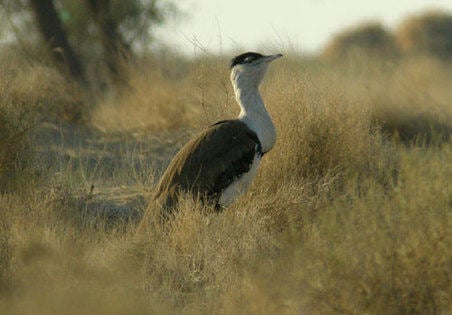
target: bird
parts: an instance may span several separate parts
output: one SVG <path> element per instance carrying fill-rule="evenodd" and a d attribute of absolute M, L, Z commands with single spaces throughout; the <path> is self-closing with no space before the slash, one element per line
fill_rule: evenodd
<path fill-rule="evenodd" d="M 161 217 L 168 219 L 176 210 L 180 194 L 188 193 L 205 203 L 214 205 L 216 209 L 220 211 L 229 205 L 248 189 L 251 184 L 263 156 L 271 150 L 276 142 L 276 130 L 259 91 L 260 86 L 266 73 L 269 63 L 283 56 L 281 54 L 265 55 L 254 52 L 248 52 L 235 56 L 230 63 L 230 77 L 240 112 L 236 119 L 223 120 L 215 123 L 184 145 L 172 160 L 159 181 L 152 202 L 156 202 L 161 210 Z M 139 228 L 147 224 L 152 206 L 148 207 L 140 223 Z"/>

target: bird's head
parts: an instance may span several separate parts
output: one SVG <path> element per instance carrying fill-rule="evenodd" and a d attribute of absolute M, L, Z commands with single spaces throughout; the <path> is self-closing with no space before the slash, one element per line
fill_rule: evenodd
<path fill-rule="evenodd" d="M 263 55 L 259 53 L 253 52 L 248 52 L 237 56 L 232 59 L 230 64 L 231 72 L 231 80 L 235 88 L 236 87 L 246 87 L 244 86 L 253 87 L 258 87 L 262 81 L 268 67 L 269 63 L 278 58 L 283 56 L 282 54 L 268 55 Z"/>

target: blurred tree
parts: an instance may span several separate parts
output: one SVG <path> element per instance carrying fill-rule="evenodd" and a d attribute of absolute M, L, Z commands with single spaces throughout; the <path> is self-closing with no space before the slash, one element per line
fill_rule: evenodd
<path fill-rule="evenodd" d="M 398 28 L 396 34 L 398 43 L 403 51 L 407 53 L 426 53 L 438 57 L 451 60 L 452 58 L 452 14 L 438 11 L 431 12 L 428 12 L 407 18 Z"/>
<path fill-rule="evenodd" d="M 126 81 L 125 74 L 122 69 L 123 62 L 130 53 L 130 47 L 125 42 L 122 35 L 119 31 L 117 22 L 112 14 L 111 1 L 109 0 L 84 0 L 87 6 L 91 12 L 98 31 L 99 37 L 103 47 L 103 52 L 105 63 L 110 74 L 111 78 L 116 85 L 121 84 L 121 85 Z"/>
<path fill-rule="evenodd" d="M 52 0 L 29 0 L 31 8 L 33 12 L 40 32 L 44 41 L 48 46 L 57 65 L 60 69 L 62 68 L 64 73 L 68 74 L 77 81 L 84 84 L 86 82 L 81 62 L 68 42 L 67 36 L 56 10 Z"/>
<path fill-rule="evenodd" d="M 371 23 L 373 22 L 359 25 L 350 29 L 343 31 L 335 36 L 326 47 L 323 53 L 326 57 L 334 60 L 338 60 L 359 55 L 385 57 L 392 57 L 397 56 L 398 50 L 394 36 L 379 23 Z"/>
<path fill-rule="evenodd" d="M 60 4 L 60 12 L 72 42 L 77 43 L 77 47 L 81 54 L 95 70 L 90 72 L 94 76 L 99 76 L 99 63 L 105 68 L 112 83 L 122 85 L 127 81 L 127 73 L 124 67 L 138 51 L 147 49 L 152 41 L 154 26 L 164 23 L 168 17 L 177 12 L 176 6 L 170 0 L 131 0 L 127 1 L 117 0 L 83 0 L 80 6 L 80 1 L 66 0 L 57 0 Z"/>
<path fill-rule="evenodd" d="M 178 12 L 173 0 L 85 0 L 81 1 L 67 0 L 0 0 L 1 13 L 6 17 L 6 21 L 1 21 L 4 27 L 0 31 L 4 37 L 8 37 L 10 43 L 15 42 L 24 50 L 30 51 L 30 47 L 37 47 L 38 37 L 34 34 L 41 34 L 46 46 L 50 45 L 55 58 L 60 63 L 66 58 L 73 56 L 79 56 L 79 65 L 84 65 L 86 75 L 91 83 L 105 82 L 108 76 L 113 84 L 124 80 L 120 77 L 126 75 L 119 66 L 124 65 L 124 59 L 128 60 L 139 51 L 146 51 L 153 40 L 153 26 L 163 23 L 172 15 Z M 71 66 L 72 71 L 78 73 L 77 66 Z M 59 56 L 55 56 L 57 52 L 61 52 Z M 33 24 L 39 27 L 34 28 Z M 70 48 L 72 44 L 72 54 Z"/>

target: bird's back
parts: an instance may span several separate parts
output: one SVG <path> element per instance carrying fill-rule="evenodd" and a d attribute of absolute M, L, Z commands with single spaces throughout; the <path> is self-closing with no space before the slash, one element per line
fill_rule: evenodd
<path fill-rule="evenodd" d="M 158 184 L 154 199 L 165 214 L 169 214 L 177 204 L 180 193 L 190 193 L 196 198 L 216 204 L 220 193 L 242 174 L 248 172 L 255 155 L 260 149 L 260 143 L 256 134 L 248 128 L 246 124 L 237 120 L 225 120 L 211 126 L 189 142 L 178 152 L 169 165 Z"/>

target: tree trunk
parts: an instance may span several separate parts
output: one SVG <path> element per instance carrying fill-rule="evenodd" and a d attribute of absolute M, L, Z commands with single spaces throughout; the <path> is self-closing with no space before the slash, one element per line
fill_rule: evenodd
<path fill-rule="evenodd" d="M 127 84 L 127 75 L 124 68 L 126 59 L 130 53 L 130 49 L 121 36 L 118 30 L 118 26 L 112 14 L 110 4 L 110 0 L 84 0 L 93 16 L 95 22 L 99 33 L 100 39 L 102 43 L 104 55 L 104 59 L 112 80 L 115 85 L 123 86 Z"/>
<path fill-rule="evenodd" d="M 86 80 L 81 62 L 68 42 L 67 35 L 60 20 L 54 5 L 53 0 L 29 0 L 30 4 L 41 34 L 44 40 L 49 46 L 53 58 L 59 68 L 62 69 L 66 76 L 68 76 L 85 85 L 87 81 Z"/>

